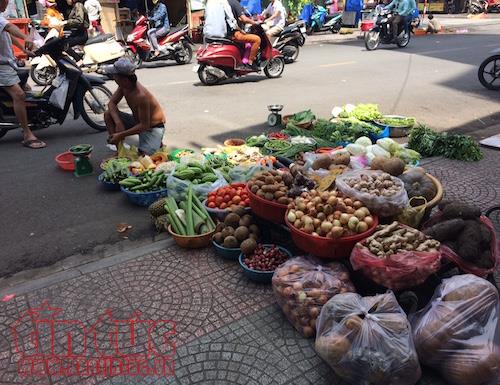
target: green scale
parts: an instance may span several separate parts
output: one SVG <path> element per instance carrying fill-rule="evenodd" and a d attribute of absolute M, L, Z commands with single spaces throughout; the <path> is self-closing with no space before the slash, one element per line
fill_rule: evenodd
<path fill-rule="evenodd" d="M 89 158 L 89 156 L 93 149 L 93 146 L 89 144 L 81 144 L 73 146 L 68 150 L 74 157 L 74 163 L 75 167 L 74 176 L 79 177 L 93 174 L 93 168 Z"/>

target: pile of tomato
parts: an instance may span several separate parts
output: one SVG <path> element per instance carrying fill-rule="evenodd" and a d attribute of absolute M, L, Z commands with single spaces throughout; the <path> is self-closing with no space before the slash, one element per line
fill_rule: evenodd
<path fill-rule="evenodd" d="M 249 207 L 250 203 L 245 184 L 239 183 L 235 183 L 218 189 L 208 194 L 207 205 L 209 208 L 224 209 L 228 208 L 234 205 L 239 205 L 243 207 Z"/>

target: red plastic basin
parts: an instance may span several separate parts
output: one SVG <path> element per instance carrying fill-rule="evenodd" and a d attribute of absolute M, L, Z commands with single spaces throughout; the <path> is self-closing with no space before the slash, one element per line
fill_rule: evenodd
<path fill-rule="evenodd" d="M 262 218 L 277 224 L 285 224 L 285 216 L 288 206 L 283 204 L 281 204 L 261 198 L 254 194 L 247 186 L 248 195 L 250 200 L 250 206 L 254 214 Z"/>
<path fill-rule="evenodd" d="M 62 169 L 66 171 L 75 171 L 74 158 L 73 154 L 68 151 L 67 151 L 56 156 L 55 160 L 61 169 Z"/>
<path fill-rule="evenodd" d="M 297 247 L 303 251 L 309 253 L 314 256 L 327 259 L 338 259 L 346 257 L 350 257 L 351 252 L 357 242 L 373 234 L 378 224 L 378 216 L 372 215 L 374 221 L 372 227 L 367 230 L 366 232 L 338 239 L 333 239 L 325 237 L 317 237 L 306 233 L 294 227 L 284 215 L 285 222 L 291 232 L 292 239 Z"/>

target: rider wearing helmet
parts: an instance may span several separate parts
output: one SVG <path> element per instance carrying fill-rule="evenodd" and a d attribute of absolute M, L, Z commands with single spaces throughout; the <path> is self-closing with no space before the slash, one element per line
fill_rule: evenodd
<path fill-rule="evenodd" d="M 159 49 L 158 38 L 160 38 L 167 35 L 170 30 L 170 25 L 168 17 L 167 7 L 163 2 L 163 0 L 153 0 L 153 4 L 156 4 L 152 11 L 152 15 L 149 20 L 153 23 L 153 28 L 148 30 L 147 34 L 152 46 L 155 51 L 153 55 L 155 58 L 160 54 Z"/>
<path fill-rule="evenodd" d="M 412 14 L 415 8 L 417 8 L 415 0 L 393 0 L 390 4 L 385 7 L 385 9 L 390 10 L 394 10 L 395 15 L 393 17 L 391 22 L 392 26 L 393 38 L 395 42 L 399 34 L 399 30 L 401 25 L 405 25 L 408 21 L 408 17 Z"/>

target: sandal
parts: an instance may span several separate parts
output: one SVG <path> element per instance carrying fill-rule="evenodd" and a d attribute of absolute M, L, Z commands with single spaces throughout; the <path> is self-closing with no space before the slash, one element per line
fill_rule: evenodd
<path fill-rule="evenodd" d="M 22 145 L 25 147 L 32 149 L 39 149 L 44 148 L 46 147 L 46 143 L 38 139 L 32 139 L 30 140 L 26 140 L 22 141 Z"/>

